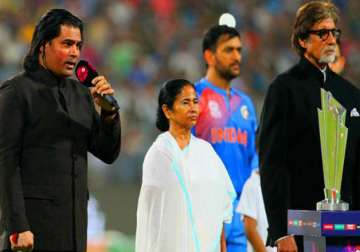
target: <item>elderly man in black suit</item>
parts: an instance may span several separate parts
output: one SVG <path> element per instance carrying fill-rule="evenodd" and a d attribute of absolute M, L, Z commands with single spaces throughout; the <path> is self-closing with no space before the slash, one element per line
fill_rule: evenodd
<path fill-rule="evenodd" d="M 324 182 L 322 170 L 321 152 L 317 108 L 321 108 L 320 95 L 320 88 L 330 91 L 335 98 L 347 109 L 346 124 L 349 130 L 342 185 L 342 197 L 344 201 L 349 202 L 352 209 L 360 209 L 360 119 L 358 111 L 360 109 L 359 90 L 346 80 L 332 71 L 328 64 L 334 61 L 336 53 L 336 43 L 340 36 L 341 32 L 337 27 L 338 16 L 336 7 L 329 1 L 311 1 L 300 7 L 297 14 L 292 37 L 292 44 L 301 58 L 297 64 L 284 73 L 279 75 L 270 86 L 267 93 L 261 117 L 260 128 L 260 143 L 259 147 L 261 183 L 265 206 L 269 223 L 269 242 L 277 245 L 279 251 L 301 251 L 302 242 L 298 240 L 296 244 L 293 236 L 287 236 L 287 209 L 299 209 L 314 210 L 317 202 L 324 198 L 323 192 Z"/>

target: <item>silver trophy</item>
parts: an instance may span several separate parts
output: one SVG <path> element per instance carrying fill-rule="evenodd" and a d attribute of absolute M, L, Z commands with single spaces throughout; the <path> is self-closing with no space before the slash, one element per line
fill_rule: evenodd
<path fill-rule="evenodd" d="M 325 199 L 317 203 L 316 208 L 318 210 L 345 211 L 349 209 L 349 204 L 340 199 L 340 193 L 343 171 L 348 130 L 345 125 L 346 115 L 346 109 L 334 98 L 330 92 L 321 89 L 321 102 L 322 110 L 318 108 L 318 114 L 320 134 L 322 158 L 323 169 L 325 188 L 324 187 Z"/>

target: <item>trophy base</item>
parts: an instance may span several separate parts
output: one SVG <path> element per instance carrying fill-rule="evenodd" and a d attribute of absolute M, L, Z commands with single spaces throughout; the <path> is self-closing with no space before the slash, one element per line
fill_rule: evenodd
<path fill-rule="evenodd" d="M 332 202 L 325 199 L 321 201 L 316 204 L 316 210 L 319 211 L 345 211 L 349 210 L 349 204 L 345 202 L 340 200 L 338 203 Z"/>

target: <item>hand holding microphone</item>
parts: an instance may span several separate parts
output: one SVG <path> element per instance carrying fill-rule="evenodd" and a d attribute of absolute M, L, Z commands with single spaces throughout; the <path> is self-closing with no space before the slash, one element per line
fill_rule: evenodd
<path fill-rule="evenodd" d="M 93 96 L 96 103 L 105 111 L 112 114 L 117 112 L 119 110 L 119 106 L 117 102 L 113 96 L 114 92 L 111 86 L 107 81 L 104 76 L 99 76 L 97 72 L 88 62 L 84 60 L 80 60 L 75 68 L 75 72 L 76 76 L 81 83 L 86 86 L 90 88 L 91 93 Z"/>
<path fill-rule="evenodd" d="M 30 252 L 33 250 L 34 246 L 34 236 L 32 232 L 30 231 L 26 231 L 24 232 L 13 234 L 10 237 L 11 249 L 14 251 L 19 251 Z"/>
<path fill-rule="evenodd" d="M 91 82 L 93 85 L 93 87 L 90 87 L 90 91 L 94 98 L 94 100 L 99 106 L 107 111 L 111 111 L 115 110 L 115 107 L 110 102 L 102 101 L 105 99 L 104 96 L 111 96 L 115 93 L 111 86 L 107 81 L 104 76 L 96 76 Z"/>

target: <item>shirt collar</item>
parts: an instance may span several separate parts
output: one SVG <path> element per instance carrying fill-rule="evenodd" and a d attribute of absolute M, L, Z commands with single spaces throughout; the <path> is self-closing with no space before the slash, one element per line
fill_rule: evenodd
<path fill-rule="evenodd" d="M 323 78 L 325 84 L 326 81 L 327 73 L 326 74 L 327 68 L 327 66 L 326 66 L 322 69 L 319 70 L 322 72 L 324 79 Z"/>
<path fill-rule="evenodd" d="M 65 85 L 65 82 L 66 78 L 57 77 L 57 76 L 53 74 L 50 70 L 46 69 L 43 67 L 39 65 L 37 69 L 33 71 L 27 71 L 26 74 L 30 76 L 33 80 L 45 83 L 46 85 L 53 86 L 59 86 L 61 87 Z"/>
<path fill-rule="evenodd" d="M 312 78 L 314 78 L 323 84 L 327 80 L 329 79 L 329 74 L 330 72 L 329 67 L 326 66 L 323 70 L 321 70 L 314 65 L 308 60 L 304 57 L 303 56 L 300 60 L 299 64 L 300 68 L 304 75 L 304 76 L 308 76 Z"/>
<path fill-rule="evenodd" d="M 221 95 L 227 96 L 227 92 L 226 90 L 219 87 L 210 82 L 208 79 L 204 78 L 203 78 L 199 81 L 203 83 L 204 83 L 209 87 L 214 90 L 218 93 L 223 94 Z M 234 91 L 234 90 L 231 86 L 230 88 L 230 95 L 233 95 Z"/>

